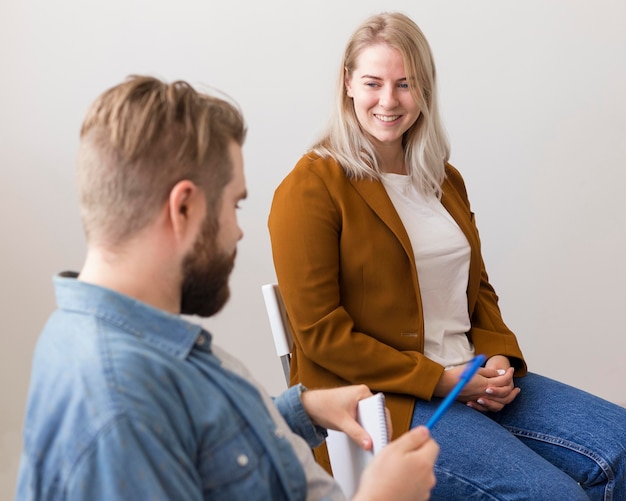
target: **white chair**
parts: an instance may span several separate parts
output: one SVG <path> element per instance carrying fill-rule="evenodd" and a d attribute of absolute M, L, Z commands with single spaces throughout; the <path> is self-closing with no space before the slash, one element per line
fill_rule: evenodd
<path fill-rule="evenodd" d="M 345 433 L 329 429 L 326 443 L 334 478 L 339 484 L 347 499 L 352 497 L 358 485 L 362 471 L 369 461 L 369 458 L 365 459 L 359 448 Z M 277 284 L 266 284 L 261 286 L 275 346 L 276 352 L 281 361 L 287 386 L 290 386 L 290 363 L 293 344 L 293 339 L 286 310 Z"/>
<path fill-rule="evenodd" d="M 293 346 L 293 340 L 286 312 L 280 291 L 277 284 L 267 284 L 262 286 L 262 291 L 273 337 L 275 347 L 277 354 L 281 361 L 284 375 L 288 387 L 290 384 L 290 368 L 291 354 Z"/>

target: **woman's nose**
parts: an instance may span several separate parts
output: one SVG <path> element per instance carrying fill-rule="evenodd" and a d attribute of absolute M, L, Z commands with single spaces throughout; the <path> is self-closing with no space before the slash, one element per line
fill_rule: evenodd
<path fill-rule="evenodd" d="M 398 104 L 398 100 L 396 96 L 396 92 L 395 88 L 384 88 L 380 96 L 379 104 L 386 109 L 393 109 Z"/>

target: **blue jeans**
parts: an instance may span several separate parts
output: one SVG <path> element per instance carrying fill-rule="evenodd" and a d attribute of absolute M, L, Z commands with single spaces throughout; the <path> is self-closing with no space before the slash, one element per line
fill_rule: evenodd
<path fill-rule="evenodd" d="M 431 500 L 499 500 L 565 501 L 587 500 L 626 501 L 626 409 L 572 387 L 529 372 L 525 377 L 516 379 L 515 383 L 522 391 L 515 400 L 498 413 L 481 413 L 456 401 L 433 429 L 432 434 L 440 446 L 440 455 L 435 467 L 437 484 L 432 493 Z M 412 427 L 425 423 L 442 400 L 434 397 L 430 402 L 418 400 L 413 414 Z"/>

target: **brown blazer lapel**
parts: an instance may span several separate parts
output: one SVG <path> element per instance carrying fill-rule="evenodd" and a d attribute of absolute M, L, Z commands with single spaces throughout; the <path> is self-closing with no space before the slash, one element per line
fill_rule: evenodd
<path fill-rule="evenodd" d="M 414 261 L 414 253 L 407 233 L 399 216 L 387 194 L 385 189 L 380 181 L 368 179 L 350 179 L 350 182 L 366 203 L 372 210 L 394 234 L 401 244 L 412 262 Z"/>

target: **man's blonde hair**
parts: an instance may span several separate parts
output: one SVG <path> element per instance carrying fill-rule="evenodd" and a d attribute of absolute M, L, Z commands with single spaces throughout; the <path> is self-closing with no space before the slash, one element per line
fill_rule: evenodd
<path fill-rule="evenodd" d="M 114 246 L 127 240 L 151 222 L 166 201 L 172 188 L 180 181 L 187 179 L 202 187 L 206 193 L 210 211 L 216 212 L 224 187 L 232 177 L 232 166 L 228 148 L 231 140 L 242 146 L 247 131 L 241 112 L 232 104 L 222 99 L 198 92 L 186 82 L 178 81 L 168 84 L 156 78 L 144 76 L 131 76 L 124 82 L 104 92 L 90 107 L 81 128 L 78 161 L 78 179 L 81 213 L 88 242 Z"/>

